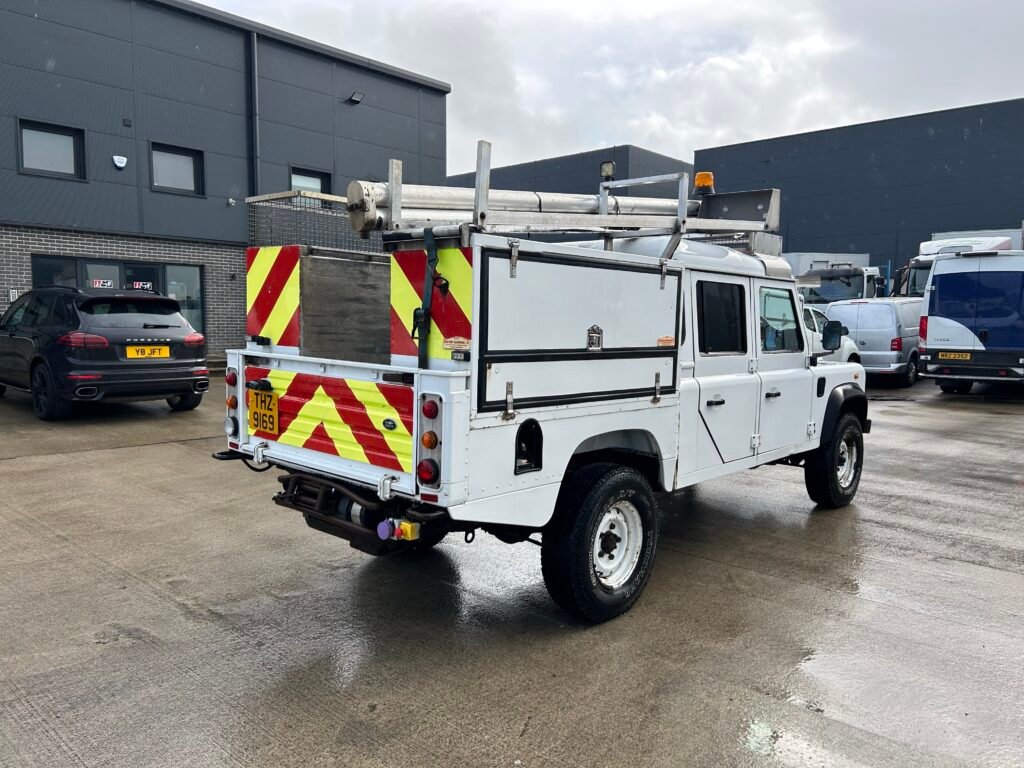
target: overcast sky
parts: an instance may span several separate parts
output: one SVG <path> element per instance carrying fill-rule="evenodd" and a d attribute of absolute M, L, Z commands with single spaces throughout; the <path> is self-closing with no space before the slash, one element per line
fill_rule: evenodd
<path fill-rule="evenodd" d="M 784 0 L 670 0 L 562 2 L 555 0 L 472 1 L 388 0 L 204 0 L 211 5 L 343 49 L 449 82 L 447 152 L 450 174 L 473 169 L 476 139 L 493 141 L 495 166 L 618 144 L 632 144 L 688 160 L 698 148 L 1024 95 L 1024 0 Z"/>

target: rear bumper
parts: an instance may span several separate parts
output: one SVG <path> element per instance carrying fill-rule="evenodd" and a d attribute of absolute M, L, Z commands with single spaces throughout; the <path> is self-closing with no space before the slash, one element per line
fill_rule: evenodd
<path fill-rule="evenodd" d="M 897 375 L 907 373 L 908 362 L 886 364 L 869 364 L 861 362 L 864 368 L 866 373 L 874 375 Z"/>
<path fill-rule="evenodd" d="M 193 369 L 181 370 L 164 370 L 150 374 L 131 373 L 126 375 L 107 372 L 78 370 L 64 375 L 62 385 L 63 395 L 71 399 L 81 401 L 95 401 L 109 399 L 160 399 L 191 392 L 202 393 L 208 391 L 210 382 L 208 372 L 198 373 Z"/>
<path fill-rule="evenodd" d="M 928 352 L 927 358 L 919 361 L 919 375 L 929 378 L 956 380 L 989 381 L 1013 381 L 1024 382 L 1024 354 L 1017 351 L 1010 353 L 985 351 L 972 352 L 970 360 L 957 361 L 936 359 L 937 352 Z"/>

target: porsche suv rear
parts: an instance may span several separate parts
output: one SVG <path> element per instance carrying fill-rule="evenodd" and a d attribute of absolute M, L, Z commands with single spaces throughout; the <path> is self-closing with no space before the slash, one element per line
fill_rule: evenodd
<path fill-rule="evenodd" d="M 14 304 L 4 316 L 6 349 L 0 349 L 0 381 L 9 386 L 31 391 L 35 414 L 45 420 L 59 419 L 69 414 L 71 402 L 111 399 L 142 400 L 165 399 L 173 410 L 191 410 L 198 406 L 209 385 L 205 337 L 194 330 L 180 312 L 178 301 L 150 292 L 48 288 L 34 290 Z"/>

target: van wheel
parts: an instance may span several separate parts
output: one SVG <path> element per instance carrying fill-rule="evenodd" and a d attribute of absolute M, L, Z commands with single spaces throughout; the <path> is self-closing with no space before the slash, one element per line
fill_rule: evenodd
<path fill-rule="evenodd" d="M 38 418 L 45 421 L 56 421 L 65 419 L 71 414 L 72 404 L 70 400 L 64 399 L 60 396 L 51 372 L 45 363 L 39 363 L 32 370 L 30 381 L 30 387 L 33 410 Z"/>
<path fill-rule="evenodd" d="M 917 380 L 917 356 L 913 354 L 908 362 L 907 369 L 901 382 L 902 386 L 907 387 L 913 386 Z"/>
<path fill-rule="evenodd" d="M 974 381 L 940 381 L 939 386 L 941 391 L 947 394 L 959 394 L 964 395 L 970 393 L 974 385 Z"/>
<path fill-rule="evenodd" d="M 829 508 L 838 508 L 849 504 L 856 495 L 862 471 L 863 457 L 863 435 L 859 419 L 852 412 L 842 415 L 829 441 L 821 446 L 808 457 L 804 466 L 806 489 L 812 501 L 821 506 Z"/>
<path fill-rule="evenodd" d="M 179 394 L 167 399 L 167 403 L 172 410 L 178 412 L 194 410 L 201 404 L 203 397 L 203 393 L 190 392 Z"/>
<path fill-rule="evenodd" d="M 545 584 L 553 600 L 566 611 L 591 623 L 605 622 L 629 610 L 637 600 L 649 578 L 655 556 L 658 536 L 657 504 L 648 481 L 635 469 L 609 464 L 594 464 L 573 473 L 563 483 L 552 520 L 542 534 L 541 564 Z"/>

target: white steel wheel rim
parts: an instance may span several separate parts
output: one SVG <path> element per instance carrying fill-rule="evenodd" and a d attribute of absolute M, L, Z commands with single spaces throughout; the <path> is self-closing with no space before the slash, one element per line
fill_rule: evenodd
<path fill-rule="evenodd" d="M 634 505 L 627 501 L 618 501 L 609 506 L 598 523 L 592 550 L 592 564 L 599 583 L 605 588 L 611 590 L 617 589 L 629 581 L 635 570 L 640 557 L 644 533 L 640 513 Z"/>
<path fill-rule="evenodd" d="M 836 473 L 839 484 L 844 490 L 849 488 L 852 484 L 856 475 L 856 469 L 858 457 L 858 449 L 855 441 L 851 438 L 846 438 L 840 444 L 837 456 L 836 467 Z"/>

